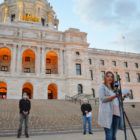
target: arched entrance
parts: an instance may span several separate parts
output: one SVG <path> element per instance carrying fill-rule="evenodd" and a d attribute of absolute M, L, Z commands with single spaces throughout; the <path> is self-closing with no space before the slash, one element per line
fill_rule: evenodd
<path fill-rule="evenodd" d="M 54 84 L 50 84 L 48 87 L 48 99 L 57 99 L 57 86 Z"/>
<path fill-rule="evenodd" d="M 31 100 L 32 98 L 33 100 L 33 88 L 32 84 L 28 83 L 27 83 L 23 85 L 22 90 L 22 95 L 25 91 Z"/>
<path fill-rule="evenodd" d="M 35 73 L 35 53 L 31 50 L 26 50 L 23 52 L 22 61 L 22 72 L 27 73 Z"/>
<path fill-rule="evenodd" d="M 46 74 L 58 74 L 58 58 L 57 54 L 53 52 L 49 52 L 48 54 L 47 52 L 46 59 Z"/>
<path fill-rule="evenodd" d="M 3 47 L 5 48 L 0 48 L 0 71 L 10 72 L 8 71 L 10 71 L 11 59 L 11 53 L 10 49 Z"/>
<path fill-rule="evenodd" d="M 0 99 L 6 99 L 7 97 L 7 84 L 3 82 L 0 82 Z"/>

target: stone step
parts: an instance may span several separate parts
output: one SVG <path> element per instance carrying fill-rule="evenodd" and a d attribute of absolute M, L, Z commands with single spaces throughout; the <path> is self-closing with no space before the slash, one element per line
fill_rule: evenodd
<path fill-rule="evenodd" d="M 77 130 L 82 130 L 82 114 L 80 108 L 80 104 L 74 104 L 74 103 L 62 100 L 32 100 L 31 103 L 32 105 L 29 120 L 29 130 L 32 131 L 36 130 L 56 131 Z M 19 102 L 18 100 L 0 100 L 0 133 L 7 131 L 17 131 L 19 124 L 19 110 L 18 106 Z M 140 114 L 140 103 L 137 103 L 134 109 L 131 105 L 134 103 L 130 103 L 125 105 L 125 109 L 129 119 L 131 122 L 133 126 L 140 126 L 140 120 L 139 122 Z M 92 105 L 93 110 L 92 115 L 92 125 L 93 129 L 95 129 L 100 128 L 97 123 L 98 115 L 98 105 Z"/>

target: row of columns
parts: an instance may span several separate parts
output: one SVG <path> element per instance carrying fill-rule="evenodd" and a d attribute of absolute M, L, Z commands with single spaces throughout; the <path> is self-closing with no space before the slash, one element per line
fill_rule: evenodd
<path fill-rule="evenodd" d="M 11 72 L 13 73 L 17 72 L 15 73 L 21 73 L 22 71 L 22 45 L 20 44 L 16 45 L 14 45 L 12 49 L 11 56 L 12 54 L 11 61 Z M 35 53 L 36 54 L 35 57 L 35 73 L 38 74 L 45 74 L 46 66 L 45 61 L 46 63 L 46 55 L 49 51 L 50 53 L 50 49 L 48 52 L 45 52 L 45 47 L 41 47 L 37 46 L 37 49 Z M 63 50 L 59 50 L 58 52 L 60 52 L 56 55 L 58 55 L 58 71 L 59 75 L 61 71 L 61 74 L 64 74 L 64 64 L 65 66 L 64 62 L 65 64 L 63 57 Z M 52 49 L 51 51 L 53 51 Z"/>

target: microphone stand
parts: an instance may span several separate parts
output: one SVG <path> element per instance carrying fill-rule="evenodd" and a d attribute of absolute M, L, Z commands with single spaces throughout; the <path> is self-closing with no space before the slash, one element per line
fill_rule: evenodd
<path fill-rule="evenodd" d="M 123 123 L 124 129 L 123 127 L 124 131 L 124 134 L 125 140 L 127 140 L 126 125 L 126 121 L 127 121 L 133 135 L 135 139 L 136 140 L 138 140 L 133 129 L 131 124 L 126 113 L 124 109 L 123 99 L 122 90 L 121 83 L 121 79 L 119 75 L 117 75 L 117 79 L 118 85 L 114 86 L 116 87 L 116 91 L 117 93 L 115 94 L 119 95 L 120 93 L 120 97 L 118 97 L 119 102 L 123 117 Z M 120 86 L 120 88 L 117 87 Z"/>

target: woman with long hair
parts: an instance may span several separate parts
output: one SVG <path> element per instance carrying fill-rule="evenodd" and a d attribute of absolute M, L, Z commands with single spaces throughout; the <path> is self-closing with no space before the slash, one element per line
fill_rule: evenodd
<path fill-rule="evenodd" d="M 117 131 L 119 127 L 122 118 L 122 114 L 120 109 L 119 100 L 117 97 L 117 96 L 114 91 L 115 90 L 115 86 L 114 85 L 115 81 L 114 74 L 110 71 L 109 71 L 105 73 L 104 79 L 104 83 L 100 85 L 98 89 L 99 99 L 99 109 L 98 124 L 104 128 L 106 140 L 116 140 L 116 137 Z"/>

